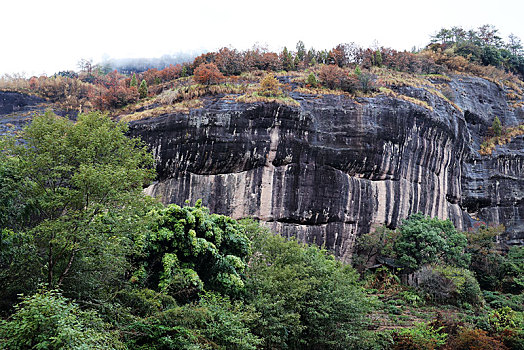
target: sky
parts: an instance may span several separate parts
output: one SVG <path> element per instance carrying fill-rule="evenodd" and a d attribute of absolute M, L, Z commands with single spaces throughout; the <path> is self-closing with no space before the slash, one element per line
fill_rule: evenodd
<path fill-rule="evenodd" d="M 272 0 L 253 1 L 243 0 L 187 0 L 183 1 L 173 0 L 92 0 L 86 1 L 64 0 L 4 0 L 0 6 L 0 74 L 22 73 L 27 76 L 45 74 L 50 75 L 61 70 L 78 70 L 77 64 L 80 59 L 92 59 L 95 63 L 110 58 L 156 57 L 188 51 L 213 51 L 227 45 L 243 51 L 256 44 L 278 52 L 285 46 L 294 51 L 297 41 L 302 40 L 308 48 L 329 49 L 340 43 L 354 42 L 367 48 L 376 44 L 400 50 L 423 47 L 440 28 L 455 26 L 471 29 L 486 24 L 494 25 L 505 40 L 511 32 L 524 40 L 524 0 L 438 0 L 378 0 L 364 1 L 304 0 L 300 1 Z"/>

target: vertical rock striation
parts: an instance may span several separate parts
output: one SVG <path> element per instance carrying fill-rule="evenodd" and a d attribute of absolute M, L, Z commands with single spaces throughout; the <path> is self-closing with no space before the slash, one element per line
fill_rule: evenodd
<path fill-rule="evenodd" d="M 413 211 L 450 219 L 460 228 L 469 226 L 469 217 L 461 207 L 463 163 L 469 149 L 467 123 L 463 115 L 448 103 L 430 95 L 426 96 L 434 111 L 399 99 L 382 96 L 355 101 L 342 96 L 327 96 L 316 98 L 297 95 L 301 107 L 290 107 L 269 103 L 241 104 L 223 100 L 209 100 L 204 109 L 192 111 L 189 115 L 170 115 L 134 123 L 132 133 L 140 136 L 151 146 L 158 163 L 159 179 L 146 191 L 168 203 L 193 202 L 200 198 L 212 211 L 237 218 L 249 216 L 260 219 L 276 231 L 287 236 L 295 235 L 301 240 L 324 245 L 343 260 L 349 260 L 356 236 L 370 231 L 374 226 L 385 224 L 393 228 Z M 414 95 L 423 92 L 413 90 Z"/>

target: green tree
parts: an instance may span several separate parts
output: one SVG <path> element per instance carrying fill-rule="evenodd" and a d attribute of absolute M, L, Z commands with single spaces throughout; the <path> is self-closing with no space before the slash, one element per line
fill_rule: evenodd
<path fill-rule="evenodd" d="M 299 61 L 304 61 L 304 60 L 306 56 L 306 51 L 304 43 L 301 40 L 297 42 L 296 47 L 297 52 L 296 56 L 297 56 Z"/>
<path fill-rule="evenodd" d="M 231 295 L 238 295 L 244 288 L 243 274 L 246 267 L 246 260 L 250 252 L 250 243 L 244 232 L 243 227 L 234 220 L 227 216 L 210 214 L 207 208 L 201 206 L 201 201 L 197 201 L 195 207 L 171 205 L 163 209 L 153 212 L 154 222 L 150 232 L 143 239 L 143 256 L 138 258 L 140 267 L 135 274 L 135 280 L 150 288 L 173 296 L 182 303 L 195 299 L 203 289 L 220 292 Z"/>
<path fill-rule="evenodd" d="M 245 222 L 248 234 L 253 240 L 253 254 L 246 284 L 247 299 L 260 314 L 254 325 L 257 334 L 264 339 L 264 349 L 360 349 L 361 336 L 366 324 L 365 315 L 369 308 L 369 304 L 361 290 L 357 285 L 358 275 L 352 268 L 337 261 L 328 252 L 315 246 L 307 246 L 271 233 L 252 222 Z"/>
<path fill-rule="evenodd" d="M 0 229 L 0 284 L 2 287 L 0 290 L 0 313 L 8 313 L 12 311 L 11 307 L 17 302 L 19 294 L 30 294 L 35 290 L 40 280 L 40 261 L 36 247 L 32 236 L 24 232 L 16 232 L 9 229 Z"/>
<path fill-rule="evenodd" d="M 292 53 L 288 51 L 287 47 L 284 47 L 282 52 L 281 53 L 280 58 L 283 69 L 287 71 L 291 71 L 295 70 L 294 58 L 293 57 Z"/>
<path fill-rule="evenodd" d="M 482 289 L 494 291 L 500 289 L 504 276 L 504 271 L 503 264 L 504 258 L 495 242 L 497 237 L 504 233 L 505 229 L 503 225 L 489 227 L 481 226 L 476 230 L 467 234 L 468 242 L 467 251 L 471 256 L 471 260 L 469 268 L 475 274 Z"/>
<path fill-rule="evenodd" d="M 194 350 L 203 349 L 210 349 L 209 344 L 214 349 L 255 350 L 260 343 L 260 339 L 251 333 L 249 327 L 258 315 L 249 307 L 238 301 L 233 302 L 227 297 L 211 293 L 204 293 L 198 302 L 177 306 L 174 300 L 168 296 L 147 289 L 138 291 L 134 290 L 127 293 L 120 301 L 128 310 L 137 311 L 137 305 L 140 309 L 140 317 L 132 316 L 126 316 L 132 321 L 123 327 L 123 335 L 128 349 L 190 349 Z"/>
<path fill-rule="evenodd" d="M 22 196 L 24 189 L 23 178 L 19 171 L 21 165 L 18 158 L 9 156 L 6 152 L 0 152 L 0 228 L 5 228 L 18 229 L 24 225 L 29 219 L 28 214 L 31 209 L 31 203 L 22 200 Z M 0 149 L 9 149 L 15 144 L 13 139 L 4 138 L 0 140 Z"/>
<path fill-rule="evenodd" d="M 185 77 L 189 76 L 188 69 L 188 68 L 185 64 L 182 68 L 181 75 L 181 77 Z"/>
<path fill-rule="evenodd" d="M 520 246 L 513 246 L 509 251 L 504 260 L 503 265 L 504 270 L 505 274 L 503 282 L 503 285 L 506 290 L 513 293 L 522 293 L 524 290 L 524 247 Z"/>
<path fill-rule="evenodd" d="M 394 245 L 394 251 L 400 263 L 409 268 L 416 269 L 425 264 L 440 262 L 459 267 L 469 267 L 470 255 L 465 250 L 467 243 L 466 235 L 456 230 L 450 220 L 440 220 L 437 218 L 429 218 L 419 213 L 415 213 L 405 220 L 399 228 L 400 233 Z"/>
<path fill-rule="evenodd" d="M 133 73 L 132 79 L 131 79 L 130 83 L 130 87 L 138 87 L 137 79 L 136 77 L 136 73 Z"/>
<path fill-rule="evenodd" d="M 502 133 L 502 125 L 500 120 L 496 115 L 495 117 L 492 124 L 492 129 L 495 136 L 500 136 Z"/>
<path fill-rule="evenodd" d="M 78 306 L 70 302 L 56 291 L 47 291 L 43 290 L 29 297 L 24 297 L 21 303 L 15 306 L 15 312 L 8 321 L 0 321 L 0 348 L 14 350 L 37 349 L 60 350 L 107 349 L 124 349 L 123 345 L 115 334 L 107 329 L 107 325 L 93 312 L 79 310 Z"/>
<path fill-rule="evenodd" d="M 382 61 L 383 61 L 381 52 L 380 50 L 376 50 L 373 55 L 373 65 L 380 67 L 382 66 Z"/>
<path fill-rule="evenodd" d="M 500 50 L 498 48 L 491 46 L 486 46 L 482 48 L 481 57 L 482 63 L 485 65 L 491 65 L 496 67 L 500 67 L 502 63 L 503 58 L 502 58 Z"/>
<path fill-rule="evenodd" d="M 148 89 L 147 82 L 144 80 L 142 80 L 138 89 L 139 94 L 141 99 L 143 99 L 147 97 L 148 95 Z"/>
<path fill-rule="evenodd" d="M 16 227 L 29 235 L 37 253 L 33 258 L 43 273 L 39 278 L 52 288 L 67 285 L 74 289 L 78 282 L 91 282 L 94 291 L 102 286 L 110 287 L 122 275 L 125 264 L 125 256 L 130 248 L 130 235 L 140 229 L 141 218 L 136 214 L 150 203 L 142 192 L 143 186 L 153 178 L 154 172 L 151 168 L 154 161 L 141 141 L 126 137 L 127 127 L 124 123 L 114 123 L 108 116 L 98 113 L 80 115 L 76 123 L 49 113 L 33 118 L 32 123 L 26 127 L 21 136 L 24 142 L 17 142 L 6 136 L 3 141 L 11 146 L 2 153 L 4 157 L 16 160 L 21 186 L 20 201 L 25 205 L 31 203 L 31 212 L 27 214 L 30 218 L 23 227 Z"/>
<path fill-rule="evenodd" d="M 310 72 L 310 73 L 307 78 L 306 83 L 312 87 L 317 87 L 319 84 L 318 80 L 313 72 Z"/>

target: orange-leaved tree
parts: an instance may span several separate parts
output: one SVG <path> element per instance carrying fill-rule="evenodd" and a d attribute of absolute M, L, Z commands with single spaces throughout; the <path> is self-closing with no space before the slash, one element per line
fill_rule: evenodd
<path fill-rule="evenodd" d="M 206 64 L 202 64 L 197 67 L 194 71 L 194 80 L 198 83 L 208 85 L 218 84 L 222 82 L 225 78 L 223 74 L 222 74 L 214 63 L 208 63 Z"/>
<path fill-rule="evenodd" d="M 343 84 L 347 78 L 346 72 L 341 68 L 336 65 L 323 65 L 319 73 L 319 77 L 323 84 L 325 86 L 330 89 L 334 89 L 341 88 Z"/>

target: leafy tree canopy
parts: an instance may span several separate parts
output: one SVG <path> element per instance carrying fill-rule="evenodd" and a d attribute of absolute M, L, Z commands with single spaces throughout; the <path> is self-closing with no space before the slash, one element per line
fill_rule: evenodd
<path fill-rule="evenodd" d="M 79 116 L 76 122 L 48 113 L 33 118 L 32 123 L 25 128 L 19 139 L 12 135 L 2 137 L 1 141 L 4 151 L 0 155 L 0 175 L 13 194 L 1 197 L 7 212 L 24 218 L 14 221 L 2 217 L 2 228 L 26 233 L 26 239 L 14 233 L 2 234 L 2 243 L 17 249 L 26 246 L 26 254 L 16 254 L 25 257 L 29 265 L 37 264 L 42 273 L 35 277 L 52 288 L 66 284 L 73 288 L 80 283 L 92 282 L 92 289 L 103 281 L 111 286 L 112 280 L 122 273 L 126 252 L 130 247 L 131 235 L 141 227 L 139 214 L 149 201 L 142 192 L 143 186 L 153 178 L 152 158 L 141 141 L 126 137 L 127 125 L 115 122 L 102 113 L 91 113 Z M 20 271 L 10 269 L 11 279 L 14 284 Z M 22 240 L 30 245 L 10 246 L 13 240 Z M 76 273 L 81 271 L 87 272 L 81 276 Z M 33 250 L 36 254 L 28 255 Z"/>
<path fill-rule="evenodd" d="M 409 268 L 416 269 L 422 265 L 431 263 L 442 262 L 453 266 L 462 267 L 468 267 L 470 258 L 469 254 L 465 253 L 465 249 L 467 245 L 467 238 L 465 234 L 458 232 L 450 221 L 427 217 L 419 213 L 415 213 L 405 220 L 399 228 L 400 234 L 396 240 L 394 246 L 394 251 L 400 263 Z"/>
<path fill-rule="evenodd" d="M 315 246 L 306 246 L 299 243 L 271 233 L 257 224 L 246 222 L 248 235 L 253 239 L 253 257 L 250 262 L 249 274 L 246 282 L 249 301 L 261 315 L 256 321 L 255 328 L 264 341 L 264 348 L 271 349 L 359 349 L 362 333 L 366 324 L 365 315 L 369 308 L 369 304 L 357 283 L 358 276 L 354 269 L 337 261 L 326 251 Z"/>
<path fill-rule="evenodd" d="M 125 349 L 114 332 L 109 331 L 107 326 L 103 322 L 93 311 L 81 311 L 78 306 L 70 302 L 57 291 L 48 291 L 42 290 L 30 297 L 24 297 L 22 302 L 15 307 L 15 312 L 8 321 L 0 321 L 0 348 L 13 350 L 36 349 L 60 350 L 103 349 Z"/>
<path fill-rule="evenodd" d="M 154 219 L 153 227 L 143 239 L 143 256 L 139 258 L 140 267 L 135 274 L 134 281 L 142 283 L 150 288 L 172 295 L 181 301 L 186 301 L 196 298 L 203 289 L 212 290 L 231 295 L 238 295 L 244 288 L 243 274 L 246 267 L 246 260 L 250 252 L 250 243 L 241 225 L 229 217 L 215 214 L 210 214 L 207 208 L 200 206 L 202 201 L 198 200 L 195 207 L 172 205 L 151 214 Z"/>

